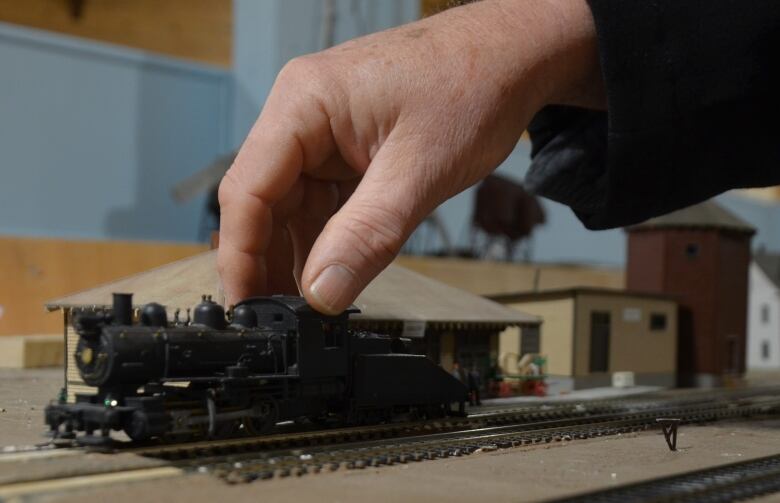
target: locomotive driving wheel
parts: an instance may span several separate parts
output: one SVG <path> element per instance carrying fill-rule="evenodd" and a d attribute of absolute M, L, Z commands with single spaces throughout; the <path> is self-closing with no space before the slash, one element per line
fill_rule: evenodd
<path fill-rule="evenodd" d="M 148 440 L 151 436 L 149 420 L 146 414 L 142 411 L 134 411 L 128 420 L 124 423 L 124 431 L 131 440 L 138 441 Z"/>
<path fill-rule="evenodd" d="M 278 420 L 278 408 L 275 402 L 271 400 L 264 400 L 257 403 L 253 408 L 254 414 L 244 419 L 243 424 L 245 431 L 250 435 L 259 435 L 266 434 L 273 430 Z"/>

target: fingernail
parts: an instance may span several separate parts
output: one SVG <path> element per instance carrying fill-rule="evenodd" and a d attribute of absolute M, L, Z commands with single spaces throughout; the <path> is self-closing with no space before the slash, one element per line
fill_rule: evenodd
<path fill-rule="evenodd" d="M 357 287 L 357 281 L 353 273 L 343 266 L 335 264 L 327 267 L 322 271 L 312 285 L 310 289 L 311 296 L 328 311 L 326 314 L 338 314 L 352 302 L 354 294 L 353 293 Z"/>

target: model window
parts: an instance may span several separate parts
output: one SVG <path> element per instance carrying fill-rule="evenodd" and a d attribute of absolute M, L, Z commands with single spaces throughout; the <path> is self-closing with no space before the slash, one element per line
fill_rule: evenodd
<path fill-rule="evenodd" d="M 322 330 L 324 337 L 324 348 L 339 348 L 343 346 L 343 337 L 340 323 L 322 322 Z"/>
<path fill-rule="evenodd" d="M 520 349 L 521 355 L 530 354 L 537 354 L 541 352 L 540 343 L 540 336 L 539 327 L 535 326 L 531 327 L 523 327 L 521 330 L 521 340 Z"/>
<path fill-rule="evenodd" d="M 769 323 L 770 313 L 769 305 L 765 304 L 764 303 L 761 307 L 761 321 L 764 325 Z"/>
<path fill-rule="evenodd" d="M 699 245 L 696 243 L 688 243 L 685 249 L 685 254 L 689 259 L 693 259 L 699 256 Z"/>
<path fill-rule="evenodd" d="M 762 359 L 767 361 L 770 357 L 770 346 L 769 341 L 763 341 L 762 344 L 761 349 Z"/>
<path fill-rule="evenodd" d="M 661 331 L 667 329 L 667 318 L 665 314 L 659 313 L 652 313 L 650 316 L 650 330 L 655 331 Z"/>

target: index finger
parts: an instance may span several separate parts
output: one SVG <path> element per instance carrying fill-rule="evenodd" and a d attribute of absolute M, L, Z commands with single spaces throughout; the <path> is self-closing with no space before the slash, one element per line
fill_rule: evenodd
<path fill-rule="evenodd" d="M 265 257 L 272 237 L 273 219 L 272 206 L 289 191 L 300 173 L 302 156 L 299 148 L 283 131 L 263 130 L 257 134 L 253 130 L 233 164 L 221 182 L 219 190 L 220 212 L 220 239 L 217 263 L 228 304 L 252 295 L 265 293 L 267 278 Z M 262 128 L 259 120 L 255 129 Z"/>
<path fill-rule="evenodd" d="M 319 163 L 329 155 L 333 147 L 326 139 L 332 138 L 329 129 L 330 123 L 321 106 L 304 106 L 312 100 L 304 93 L 294 100 L 277 90 L 278 81 L 260 116 L 241 148 L 233 164 L 221 182 L 219 190 L 220 211 L 220 241 L 217 263 L 228 305 L 251 295 L 273 293 L 267 291 L 267 254 L 272 241 L 273 207 L 290 192 L 305 166 Z"/>

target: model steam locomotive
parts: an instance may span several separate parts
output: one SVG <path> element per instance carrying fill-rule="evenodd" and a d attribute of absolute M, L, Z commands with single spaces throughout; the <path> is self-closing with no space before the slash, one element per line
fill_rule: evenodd
<path fill-rule="evenodd" d="M 98 389 L 94 394 L 77 394 L 75 404 L 61 400 L 46 407 L 46 421 L 54 437 L 75 439 L 84 444 L 110 442 L 111 431 L 123 431 L 133 440 L 229 436 L 242 433 L 259 434 L 272 431 L 278 422 L 305 419 L 324 424 L 347 425 L 392 421 L 401 418 L 435 417 L 463 414 L 467 391 L 464 385 L 425 356 L 408 353 L 408 340 L 348 329 L 348 314 L 358 312 L 354 307 L 337 316 L 326 316 L 313 310 L 301 297 L 285 296 L 259 297 L 243 300 L 226 316 L 225 309 L 206 296 L 194 309 L 191 321 L 169 320 L 165 307 L 153 302 L 142 307 L 134 324 L 131 294 L 115 294 L 112 311 L 78 316 L 73 323 L 80 338 L 73 358 L 85 383 Z"/>

